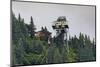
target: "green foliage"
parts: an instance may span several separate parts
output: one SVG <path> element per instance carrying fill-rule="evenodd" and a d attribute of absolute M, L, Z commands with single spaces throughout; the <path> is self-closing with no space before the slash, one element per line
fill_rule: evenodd
<path fill-rule="evenodd" d="M 70 48 L 69 51 L 69 53 L 65 53 L 65 54 L 67 57 L 64 58 L 68 59 L 64 61 L 66 62 L 75 62 L 77 58 L 77 56 L 75 52 L 74 53 L 74 49 Z M 68 55 L 66 55 L 66 54 L 67 54 Z"/>
<path fill-rule="evenodd" d="M 81 32 L 78 39 L 76 36 L 72 37 L 69 38 L 68 43 L 68 45 L 66 42 L 64 46 L 62 35 L 63 36 L 65 35 L 61 34 L 60 36 L 52 38 L 52 40 L 53 40 L 51 45 L 48 45 L 47 38 L 48 40 L 48 36 L 47 32 L 49 32 L 47 28 L 45 27 L 44 29 L 42 26 L 41 31 L 46 33 L 46 36 L 41 38 L 43 39 L 37 38 L 34 36 L 35 32 L 35 28 L 36 30 L 34 23 L 33 24 L 33 19 L 31 16 L 30 24 L 26 24 L 24 23 L 24 19 L 22 18 L 21 17 L 19 13 L 18 19 L 16 18 L 14 14 L 12 14 L 12 46 L 13 50 L 12 51 L 13 55 L 13 59 L 14 65 L 21 64 L 19 65 L 28 64 L 26 65 L 33 64 L 43 64 L 58 63 L 69 62 L 86 61 L 91 61 L 96 60 L 96 47 L 95 40 L 91 41 L 89 36 L 85 35 L 84 36 Z"/>

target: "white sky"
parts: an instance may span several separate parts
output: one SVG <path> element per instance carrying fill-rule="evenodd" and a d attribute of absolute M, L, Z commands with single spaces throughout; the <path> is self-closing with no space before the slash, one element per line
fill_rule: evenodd
<path fill-rule="evenodd" d="M 56 19 L 60 16 L 66 16 L 66 18 L 69 22 L 68 21 L 69 27 L 69 33 L 71 36 L 75 35 L 79 36 L 80 31 L 81 32 L 90 36 L 90 37 L 92 40 L 95 36 L 95 7 L 93 6 L 84 6 L 70 5 L 54 4 L 39 3 L 25 2 L 12 2 L 12 9 L 14 13 L 16 16 L 17 18 L 19 13 L 20 13 L 21 17 L 24 18 L 25 22 L 25 23 L 29 23 L 30 22 L 30 18 L 32 15 L 35 26 L 36 24 L 37 31 L 41 29 L 42 25 L 44 27 L 46 26 L 49 31 L 52 32 L 52 36 L 56 35 L 55 34 L 55 32 L 52 28 L 52 22 L 56 20 L 58 20 Z"/>

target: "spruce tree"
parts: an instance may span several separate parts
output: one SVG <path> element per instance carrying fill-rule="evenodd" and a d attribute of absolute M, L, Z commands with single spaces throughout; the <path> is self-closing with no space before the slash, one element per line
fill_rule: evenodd
<path fill-rule="evenodd" d="M 30 31 L 31 37 L 32 39 L 35 35 L 35 30 L 36 30 L 33 20 L 32 16 L 31 15 L 30 27 Z"/>

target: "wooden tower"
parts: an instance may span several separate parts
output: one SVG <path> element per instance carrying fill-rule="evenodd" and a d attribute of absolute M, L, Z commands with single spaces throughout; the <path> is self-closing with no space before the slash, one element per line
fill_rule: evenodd
<path fill-rule="evenodd" d="M 62 42 L 63 46 L 66 47 L 68 48 L 66 48 L 69 53 L 68 39 L 68 29 L 69 31 L 68 21 L 67 21 L 65 16 L 60 16 L 60 18 L 59 16 L 57 20 L 53 22 L 52 27 L 56 32 L 56 36 L 54 37 L 57 37 L 62 40 L 59 41 Z"/>

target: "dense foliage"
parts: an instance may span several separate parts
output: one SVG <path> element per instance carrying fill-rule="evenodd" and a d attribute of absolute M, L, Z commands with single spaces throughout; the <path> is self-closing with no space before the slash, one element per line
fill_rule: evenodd
<path fill-rule="evenodd" d="M 42 40 L 39 38 L 35 37 L 35 33 L 34 35 L 36 29 L 33 21 L 33 19 L 31 16 L 30 23 L 31 24 L 26 24 L 25 25 L 24 20 L 25 19 L 21 18 L 20 13 L 17 19 L 13 13 L 12 16 L 12 44 L 13 60 L 13 64 L 16 65 L 24 65 L 37 64 L 41 64 L 58 63 L 72 62 L 87 61 L 95 61 L 96 59 L 96 47 L 95 40 L 91 41 L 89 36 L 85 35 L 84 36 L 81 32 L 79 35 L 79 37 L 75 37 L 77 36 L 71 37 L 69 35 L 68 45 L 67 47 L 67 42 L 64 47 L 63 44 L 59 38 L 58 39 L 54 37 L 51 39 L 53 40 L 51 45 L 48 45 L 47 38 L 46 40 L 47 36 L 43 37 L 42 36 Z M 46 27 L 45 28 L 44 30 L 43 26 L 41 30 L 45 32 L 46 31 L 48 31 Z"/>

